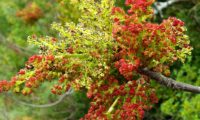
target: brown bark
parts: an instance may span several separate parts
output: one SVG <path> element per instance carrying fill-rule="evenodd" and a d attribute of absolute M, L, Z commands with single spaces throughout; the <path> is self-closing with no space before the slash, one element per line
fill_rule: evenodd
<path fill-rule="evenodd" d="M 140 70 L 140 74 L 141 73 L 149 77 L 159 83 L 170 88 L 178 90 L 186 91 L 194 93 L 200 93 L 200 88 L 199 86 L 195 86 L 188 84 L 180 82 L 178 82 L 171 78 L 166 77 L 160 73 L 152 71 L 146 68 L 141 68 Z"/>

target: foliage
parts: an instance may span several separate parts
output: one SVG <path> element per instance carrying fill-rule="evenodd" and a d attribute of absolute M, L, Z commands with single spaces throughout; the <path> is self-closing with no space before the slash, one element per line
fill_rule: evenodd
<path fill-rule="evenodd" d="M 81 11 L 79 11 L 77 3 L 78 3 L 78 0 L 57 0 L 57 1 L 60 5 L 60 6 L 56 8 L 58 12 L 57 13 L 58 20 L 64 24 L 66 23 L 64 22 L 69 22 L 74 21 L 72 22 L 77 23 L 79 18 L 81 14 Z"/>
<path fill-rule="evenodd" d="M 172 116 L 172 118 L 177 119 L 185 119 L 183 120 L 192 119 L 197 120 L 200 118 L 199 100 L 198 101 L 199 95 L 196 95 L 188 93 L 179 93 L 176 92 L 172 93 L 167 97 L 166 101 L 165 101 L 161 104 L 161 108 L 162 112 L 168 115 Z M 196 72 L 197 70 L 198 69 L 194 66 L 189 65 L 189 63 L 188 63 L 184 65 L 183 65 L 179 71 L 177 73 L 177 80 L 182 82 L 195 84 L 195 85 L 199 86 L 200 76 L 198 72 Z M 173 95 L 173 97 L 171 97 L 169 96 Z M 169 108 L 171 109 L 168 109 Z M 177 115 L 174 115 L 175 114 Z"/>
<path fill-rule="evenodd" d="M 145 67 L 146 67 L 154 71 L 160 72 L 168 76 L 170 74 L 169 67 L 171 64 L 178 60 L 184 61 L 186 56 L 190 54 L 192 48 L 190 47 L 188 38 L 185 34 L 184 24 L 181 20 L 171 17 L 160 24 L 151 23 L 149 20 L 152 16 L 153 12 L 150 6 L 154 1 L 152 0 L 144 1 L 146 0 L 126 0 L 125 4 L 130 7 L 127 12 L 119 7 L 114 7 L 114 1 L 106 0 L 99 1 L 91 0 L 83 0 L 77 3 L 79 9 L 82 14 L 79 19 L 79 24 L 66 22 L 65 26 L 57 23 L 52 24 L 52 28 L 59 32 L 59 36 L 57 38 L 53 37 L 38 37 L 34 35 L 28 38 L 29 43 L 37 45 L 40 49 L 40 54 L 30 57 L 26 64 L 25 68 L 20 70 L 17 75 L 12 78 L 10 82 L 4 80 L 0 82 L 0 91 L 5 91 L 12 90 L 15 92 L 27 95 L 37 91 L 38 86 L 45 81 L 49 81 L 56 80 L 57 82 L 50 91 L 55 94 L 61 94 L 67 91 L 71 87 L 76 90 L 87 89 L 87 97 L 91 99 L 90 107 L 88 113 L 81 119 L 134 119 L 143 119 L 145 110 L 150 110 L 153 103 L 156 103 L 158 100 L 155 94 L 155 89 L 151 87 L 150 82 L 151 80 L 146 76 L 140 74 L 139 69 Z"/>
<path fill-rule="evenodd" d="M 176 78 L 176 80 L 182 82 L 191 84 L 199 86 L 200 79 L 199 68 L 199 37 L 198 38 L 199 30 L 199 25 L 197 20 L 195 19 L 200 17 L 196 14 L 194 14 L 199 8 L 199 4 L 194 4 L 189 1 L 187 2 L 181 2 L 170 6 L 166 9 L 163 12 L 164 18 L 166 18 L 170 16 L 176 16 L 184 21 L 188 30 L 186 34 L 190 37 L 191 43 L 193 47 L 192 57 L 188 59 L 186 63 L 183 66 L 179 63 L 174 64 L 171 68 L 172 70 L 172 77 Z M 200 101 L 196 98 L 200 98 L 198 94 L 187 93 L 176 91 L 171 91 L 167 89 L 163 89 L 156 92 L 160 95 L 159 96 L 160 101 L 158 106 L 154 108 L 154 109 L 158 110 L 156 112 L 152 111 L 148 114 L 148 118 L 157 119 L 162 116 L 161 120 L 162 119 L 173 119 L 177 120 L 182 119 L 186 120 L 191 119 L 197 120 L 200 119 L 199 102 Z M 157 88 L 158 89 L 162 87 Z"/>

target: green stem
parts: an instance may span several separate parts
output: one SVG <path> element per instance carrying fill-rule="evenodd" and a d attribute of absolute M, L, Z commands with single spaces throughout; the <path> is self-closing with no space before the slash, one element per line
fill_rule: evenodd
<path fill-rule="evenodd" d="M 113 103 L 109 109 L 106 114 L 110 114 L 114 109 L 114 107 L 115 107 L 117 103 L 120 98 L 120 96 L 118 96 Z"/>

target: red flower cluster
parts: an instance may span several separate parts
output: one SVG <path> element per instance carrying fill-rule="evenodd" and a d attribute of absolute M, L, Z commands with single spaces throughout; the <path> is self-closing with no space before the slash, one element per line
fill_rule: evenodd
<path fill-rule="evenodd" d="M 40 62 L 42 61 L 43 57 L 42 55 L 34 55 L 30 57 L 28 61 L 29 64 L 35 62 L 35 61 L 39 63 Z"/>
<path fill-rule="evenodd" d="M 155 1 L 153 0 L 126 0 L 125 5 L 129 6 L 130 5 L 133 7 L 127 12 L 132 13 L 134 12 L 134 10 L 138 9 L 143 11 L 144 13 L 150 5 Z"/>
<path fill-rule="evenodd" d="M 66 67 L 65 66 L 68 60 L 66 58 L 60 59 L 55 58 L 54 56 L 50 54 L 51 55 L 34 55 L 30 57 L 26 64 L 26 68 L 25 69 L 21 69 L 15 77 L 9 82 L 4 80 L 5 81 L 0 81 L 0 92 L 10 90 L 8 89 L 12 89 L 15 92 L 19 93 L 20 92 L 25 95 L 27 95 L 33 92 L 33 90 L 39 86 L 40 84 L 46 80 L 51 80 L 57 78 L 59 79 L 58 84 L 52 88 L 52 93 L 56 94 L 60 94 L 59 95 L 69 89 L 69 83 L 66 82 L 67 76 L 65 73 L 65 70 L 66 72 L 68 68 Z M 23 86 L 25 87 L 23 89 L 19 89 L 22 87 L 18 87 L 18 85 Z M 74 78 L 78 76 L 76 75 L 74 75 Z M 16 87 L 15 84 L 15 83 L 17 83 Z"/>
<path fill-rule="evenodd" d="M 134 58 L 140 60 L 140 66 L 143 67 L 143 66 L 153 68 L 159 67 L 166 68 L 161 66 L 167 66 L 181 58 L 178 58 L 177 54 L 178 54 L 185 49 L 181 49 L 184 48 L 191 50 L 189 43 L 186 37 L 184 37 L 185 30 L 183 26 L 184 22 L 173 17 L 163 21 L 160 25 L 147 22 L 146 19 L 151 18 L 151 10 L 149 5 L 153 3 L 153 0 L 126 0 L 126 4 L 131 6 L 127 13 L 120 8 L 113 8 L 114 22 L 113 32 L 113 36 L 119 44 L 119 52 L 115 55 L 119 59 L 125 59 L 125 61 L 134 61 Z M 133 69 L 131 66 L 131 62 L 122 65 L 127 67 L 118 67 L 121 74 L 125 73 L 121 71 L 127 71 L 128 67 L 127 65 L 130 64 L 129 67 L 130 67 L 129 72 Z M 142 12 L 143 8 L 147 9 Z M 120 64 L 119 60 L 116 64 Z M 164 72 L 166 70 L 160 70 Z"/>
<path fill-rule="evenodd" d="M 51 91 L 54 95 L 55 94 L 61 95 L 62 93 L 63 88 L 62 87 L 58 85 L 54 85 L 54 88 L 51 89 Z"/>
<path fill-rule="evenodd" d="M 6 91 L 7 91 L 13 87 L 14 86 L 16 82 L 16 78 L 14 77 L 10 80 L 12 81 L 7 82 L 9 81 L 4 80 L 0 81 L 0 93 Z"/>
<path fill-rule="evenodd" d="M 111 119 L 118 120 L 124 119 L 122 120 L 131 120 L 142 119 L 144 116 L 144 111 L 149 109 L 151 108 L 151 104 L 158 102 L 157 101 L 155 94 L 147 83 L 148 83 L 148 78 L 144 77 L 141 78 L 136 81 L 134 80 L 120 84 L 118 79 L 114 78 L 116 77 L 110 76 L 107 83 L 100 86 L 93 84 L 87 93 L 87 96 L 92 100 L 90 108 L 88 112 L 82 120 L 87 120 L 102 119 L 107 120 Z M 149 104 L 150 106 L 147 105 Z"/>
<path fill-rule="evenodd" d="M 22 75 L 25 74 L 25 70 L 22 69 L 17 73 Z"/>
<path fill-rule="evenodd" d="M 126 60 L 125 59 L 121 59 L 115 63 L 115 67 L 119 70 L 120 74 L 124 76 L 127 80 L 132 80 L 133 75 L 132 72 L 137 70 L 140 64 L 140 60 L 138 59 L 135 60 L 133 65 L 133 62 L 132 64 Z"/>

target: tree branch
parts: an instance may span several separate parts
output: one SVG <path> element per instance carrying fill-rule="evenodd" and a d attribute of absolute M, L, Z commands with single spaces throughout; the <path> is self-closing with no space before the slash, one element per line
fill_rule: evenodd
<path fill-rule="evenodd" d="M 0 109 L 0 111 L 2 115 L 2 116 L 4 119 L 5 120 L 10 120 L 8 116 L 8 112 L 4 109 Z"/>
<path fill-rule="evenodd" d="M 60 97 L 58 100 L 52 103 L 45 104 L 41 105 L 33 104 L 18 100 L 15 98 L 16 102 L 20 103 L 20 104 L 32 107 L 37 108 L 45 108 L 54 106 L 62 102 L 66 96 L 72 94 L 73 92 L 73 91 L 71 87 L 66 93 L 61 96 Z"/>
<path fill-rule="evenodd" d="M 145 68 L 142 68 L 138 71 L 141 73 L 149 77 L 159 83 L 163 85 L 173 89 L 186 91 L 194 93 L 199 93 L 200 95 L 200 87 L 191 85 L 189 84 L 184 83 L 175 81 L 174 79 L 166 77 L 160 73 L 151 71 L 149 69 Z"/>
<path fill-rule="evenodd" d="M 154 13 L 157 14 L 159 13 L 161 17 L 163 17 L 162 10 L 175 3 L 180 2 L 190 2 L 190 0 L 169 0 L 165 2 L 156 2 L 153 4 L 155 8 L 154 11 L 155 9 Z"/>
<path fill-rule="evenodd" d="M 16 53 L 23 56 L 30 56 L 33 52 L 29 50 L 19 46 L 10 42 L 10 40 L 6 40 L 8 39 L 4 36 L 2 36 L 4 35 L 0 33 L 0 44 L 4 45 L 12 50 Z"/>

